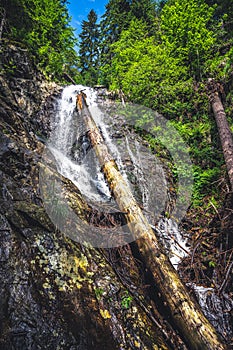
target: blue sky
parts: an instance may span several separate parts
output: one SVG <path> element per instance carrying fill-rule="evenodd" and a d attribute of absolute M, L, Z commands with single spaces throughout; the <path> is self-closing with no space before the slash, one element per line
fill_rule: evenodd
<path fill-rule="evenodd" d="M 71 24 L 72 27 L 76 29 L 75 33 L 77 37 L 81 30 L 81 23 L 82 21 L 87 19 L 87 16 L 91 9 L 94 9 L 98 16 L 98 19 L 100 19 L 100 16 L 104 14 L 105 10 L 105 6 L 108 2 L 108 0 L 69 0 L 68 8 L 70 16 L 72 17 Z"/>

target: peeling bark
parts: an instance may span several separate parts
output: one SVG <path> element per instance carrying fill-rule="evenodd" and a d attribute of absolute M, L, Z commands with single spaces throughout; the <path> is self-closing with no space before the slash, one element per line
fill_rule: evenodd
<path fill-rule="evenodd" d="M 164 302 L 169 308 L 173 323 L 180 333 L 190 350 L 195 350 L 199 349 L 204 350 L 218 350 L 225 349 L 225 346 L 221 343 L 215 330 L 205 317 L 196 303 L 191 298 L 175 270 L 159 245 L 158 241 L 147 220 L 139 207 L 126 183 L 119 171 L 115 162 L 110 155 L 102 137 L 88 109 L 84 96 L 80 93 L 78 101 L 82 98 L 82 103 L 77 103 L 77 108 L 87 127 L 91 143 L 94 148 L 97 155 L 104 174 L 112 192 L 119 206 L 120 210 L 124 212 L 128 222 L 128 226 L 135 240 L 146 266 L 152 273 L 156 287 L 158 288 L 163 298 Z"/>

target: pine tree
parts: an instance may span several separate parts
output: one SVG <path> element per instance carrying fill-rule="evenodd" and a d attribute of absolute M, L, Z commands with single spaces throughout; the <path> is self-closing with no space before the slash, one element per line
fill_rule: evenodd
<path fill-rule="evenodd" d="M 150 0 L 139 0 L 141 1 L 136 0 L 132 0 L 131 2 L 130 13 L 130 21 L 133 19 L 138 19 L 144 21 L 147 25 L 150 34 L 154 34 L 155 26 L 155 19 L 157 15 L 156 10 L 156 5 L 154 1 Z"/>
<path fill-rule="evenodd" d="M 101 32 L 106 42 L 112 43 L 118 40 L 119 37 L 122 30 L 126 29 L 128 27 L 129 19 L 130 5 L 130 1 L 128 0 L 110 0 L 108 4 L 106 6 L 106 10 L 103 16 L 100 24 L 101 28 Z"/>
<path fill-rule="evenodd" d="M 94 85 L 98 82 L 99 59 L 99 27 L 97 23 L 97 16 L 96 12 L 92 9 L 88 15 L 88 21 L 84 20 L 82 23 L 82 31 L 80 35 L 81 42 L 80 43 L 80 51 L 79 49 L 80 57 L 80 63 L 81 73 L 83 76 L 83 82 L 88 85 Z"/>
<path fill-rule="evenodd" d="M 223 28 L 225 32 L 224 42 L 226 39 L 230 39 L 230 40 L 232 44 L 233 30 L 233 0 L 205 0 L 206 3 L 211 6 L 216 6 L 215 11 L 215 17 L 218 21 L 219 20 L 223 19 Z"/>

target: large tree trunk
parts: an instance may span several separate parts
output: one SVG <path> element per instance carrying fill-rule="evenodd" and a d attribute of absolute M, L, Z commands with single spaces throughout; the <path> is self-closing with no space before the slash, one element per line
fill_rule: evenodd
<path fill-rule="evenodd" d="M 223 152 L 226 165 L 228 173 L 229 180 L 231 187 L 231 191 L 233 191 L 233 140 L 231 131 L 229 126 L 221 99 L 218 91 L 218 87 L 214 80 L 210 79 L 208 86 L 210 93 L 210 101 L 215 118 L 218 129 L 219 134 Z"/>
<path fill-rule="evenodd" d="M 89 304 L 87 308 L 88 313 L 87 316 L 91 313 L 91 322 L 96 324 L 97 331 L 102 328 L 103 336 L 99 336 L 100 348 L 106 346 L 113 349 L 115 339 L 111 343 L 108 338 L 111 334 L 112 328 L 118 328 L 118 321 L 122 329 L 123 336 L 126 340 L 125 343 L 129 342 L 127 338 L 131 336 L 129 332 L 128 326 L 121 317 L 121 314 L 118 309 L 116 316 L 111 298 L 104 299 L 102 295 L 107 285 L 103 283 L 99 286 L 95 278 L 99 279 L 101 272 L 100 263 L 104 268 L 104 274 L 110 277 L 109 284 L 119 283 L 118 291 L 126 288 L 130 291 L 129 285 L 124 285 L 124 280 L 118 278 L 117 271 L 114 271 L 113 267 L 107 256 L 107 251 L 84 247 L 82 251 L 86 257 L 90 257 L 98 267 L 98 273 L 96 278 L 95 273 L 89 280 L 89 287 L 88 296 L 82 296 L 85 301 L 89 298 Z M 175 348 L 180 345 L 185 350 L 185 345 L 169 324 L 163 324 L 163 319 L 155 307 L 153 307 L 153 312 L 149 312 L 152 306 L 145 305 L 143 300 L 144 296 L 139 300 L 136 295 L 134 287 L 132 294 L 134 302 L 134 307 L 137 308 L 137 319 L 146 319 L 146 323 L 142 323 L 138 328 L 138 334 L 140 337 L 140 345 L 145 346 L 144 341 L 144 334 L 147 330 L 146 340 L 151 349 L 160 350 L 158 349 L 171 350 L 170 346 Z M 71 208 L 82 220 L 83 226 L 90 224 L 88 219 L 93 210 L 84 200 L 78 188 L 68 179 L 59 174 L 56 170 L 51 167 L 50 160 L 44 157 L 40 167 L 43 186 L 44 200 L 47 195 L 50 196 L 51 192 L 49 187 L 49 183 L 62 183 L 62 192 L 61 197 L 66 199 Z M 121 258 L 123 265 L 125 262 L 124 273 L 129 268 L 128 274 L 133 272 L 136 276 L 138 282 L 139 280 L 139 271 L 133 260 L 133 257 L 129 247 L 125 246 L 123 252 L 127 251 L 127 264 L 124 260 L 124 257 Z M 67 312 L 73 312 L 73 317 L 78 319 L 78 313 L 69 310 L 75 309 L 75 301 L 71 299 L 67 308 Z M 29 210 L 25 203 L 20 202 L 20 206 L 16 205 L 15 208 L 28 214 Z M 36 206 L 31 206 L 34 220 L 38 217 L 42 218 L 41 212 L 36 216 L 37 209 Z M 44 226 L 49 226 L 49 220 L 47 221 L 41 221 L 40 224 Z M 106 217 L 106 226 L 112 222 L 112 220 L 108 222 L 108 217 Z M 79 234 L 82 234 L 82 227 L 78 227 Z M 136 349 L 138 347 L 137 342 L 133 341 Z M 111 322 L 106 322 L 102 324 L 103 319 Z M 77 324 L 77 320 L 74 320 L 74 324 Z M 79 245 L 74 245 L 74 247 L 79 247 Z M 83 293 L 88 293 L 85 289 Z M 99 312 L 102 317 L 99 317 L 98 310 Z M 120 338 L 118 346 L 122 340 Z M 106 340 L 110 343 L 106 345 Z M 97 350 L 99 345 L 95 345 Z M 74 223 L 71 223 L 71 229 Z M 68 227 L 69 229 L 69 222 L 67 222 Z M 104 334 L 107 335 L 105 340 Z M 94 211 L 94 215 L 98 214 Z M 77 234 L 77 229 L 74 233 Z M 129 267 L 129 260 L 131 262 Z"/>
<path fill-rule="evenodd" d="M 109 185 L 120 208 L 125 214 L 130 231 L 135 239 L 140 253 L 147 267 L 151 272 L 153 276 L 155 284 L 162 296 L 164 304 L 168 306 L 173 322 L 187 344 L 189 349 L 214 350 L 225 349 L 225 346 L 221 343 L 215 330 L 204 316 L 195 302 L 190 297 L 185 287 L 180 280 L 178 275 L 167 257 L 163 252 L 148 221 L 144 216 L 133 196 L 127 184 L 119 171 L 115 162 L 110 155 L 102 137 L 86 105 L 85 97 L 82 93 L 77 97 L 77 109 L 84 120 L 88 129 L 89 137 L 97 155 L 101 166 Z"/>

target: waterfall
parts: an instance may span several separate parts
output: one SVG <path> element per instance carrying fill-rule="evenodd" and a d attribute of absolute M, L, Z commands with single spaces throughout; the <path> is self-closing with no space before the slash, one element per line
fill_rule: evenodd
<path fill-rule="evenodd" d="M 74 85 L 64 88 L 58 107 L 49 143 L 49 147 L 55 158 L 58 171 L 64 176 L 71 180 L 79 189 L 87 202 L 100 204 L 105 202 L 112 204 L 108 207 L 115 211 L 116 204 L 110 193 L 107 183 L 106 183 L 93 150 L 91 149 L 85 125 L 76 110 L 76 98 L 78 92 L 84 91 L 87 97 L 87 104 L 92 115 L 102 135 L 111 155 L 112 155 L 116 162 L 120 171 L 137 199 L 142 204 L 144 214 L 148 219 L 154 229 L 157 221 L 157 228 L 160 238 L 167 250 L 171 261 L 176 269 L 179 262 L 187 253 L 186 241 L 178 229 L 177 224 L 171 220 L 163 219 L 160 214 L 164 209 L 167 198 L 167 183 L 162 165 L 159 160 L 155 158 L 148 148 L 142 145 L 130 135 L 126 135 L 122 138 L 121 145 L 117 144 L 111 136 L 112 132 L 111 120 L 109 115 L 106 116 L 103 110 L 99 108 L 98 97 L 96 91 L 88 87 L 80 85 L 75 86 Z M 127 169 L 127 162 L 130 166 Z"/>
<path fill-rule="evenodd" d="M 96 101 L 96 93 L 90 88 L 81 85 L 73 86 L 73 85 L 65 88 L 60 99 L 51 137 L 50 136 L 49 147 L 56 159 L 58 170 L 61 174 L 69 179 L 79 188 L 86 199 L 100 202 L 110 200 L 111 196 L 110 192 L 102 174 L 98 166 L 98 163 L 93 153 L 94 152 L 87 152 L 90 145 L 86 133 L 87 131 L 82 121 L 78 120 L 78 115 L 75 111 L 76 107 L 76 97 L 78 92 L 84 90 L 87 95 L 87 102 L 91 110 L 98 116 L 99 110 L 98 112 Z"/>
<path fill-rule="evenodd" d="M 52 136 L 50 140 L 55 148 L 65 155 L 65 156 L 69 154 L 75 135 L 73 125 L 74 122 L 73 117 L 73 112 L 75 108 L 76 104 L 76 98 L 77 90 L 76 86 L 70 86 L 63 90 L 61 100 L 59 101 L 58 110 L 56 116 L 55 124 L 53 127 L 53 132 Z"/>

